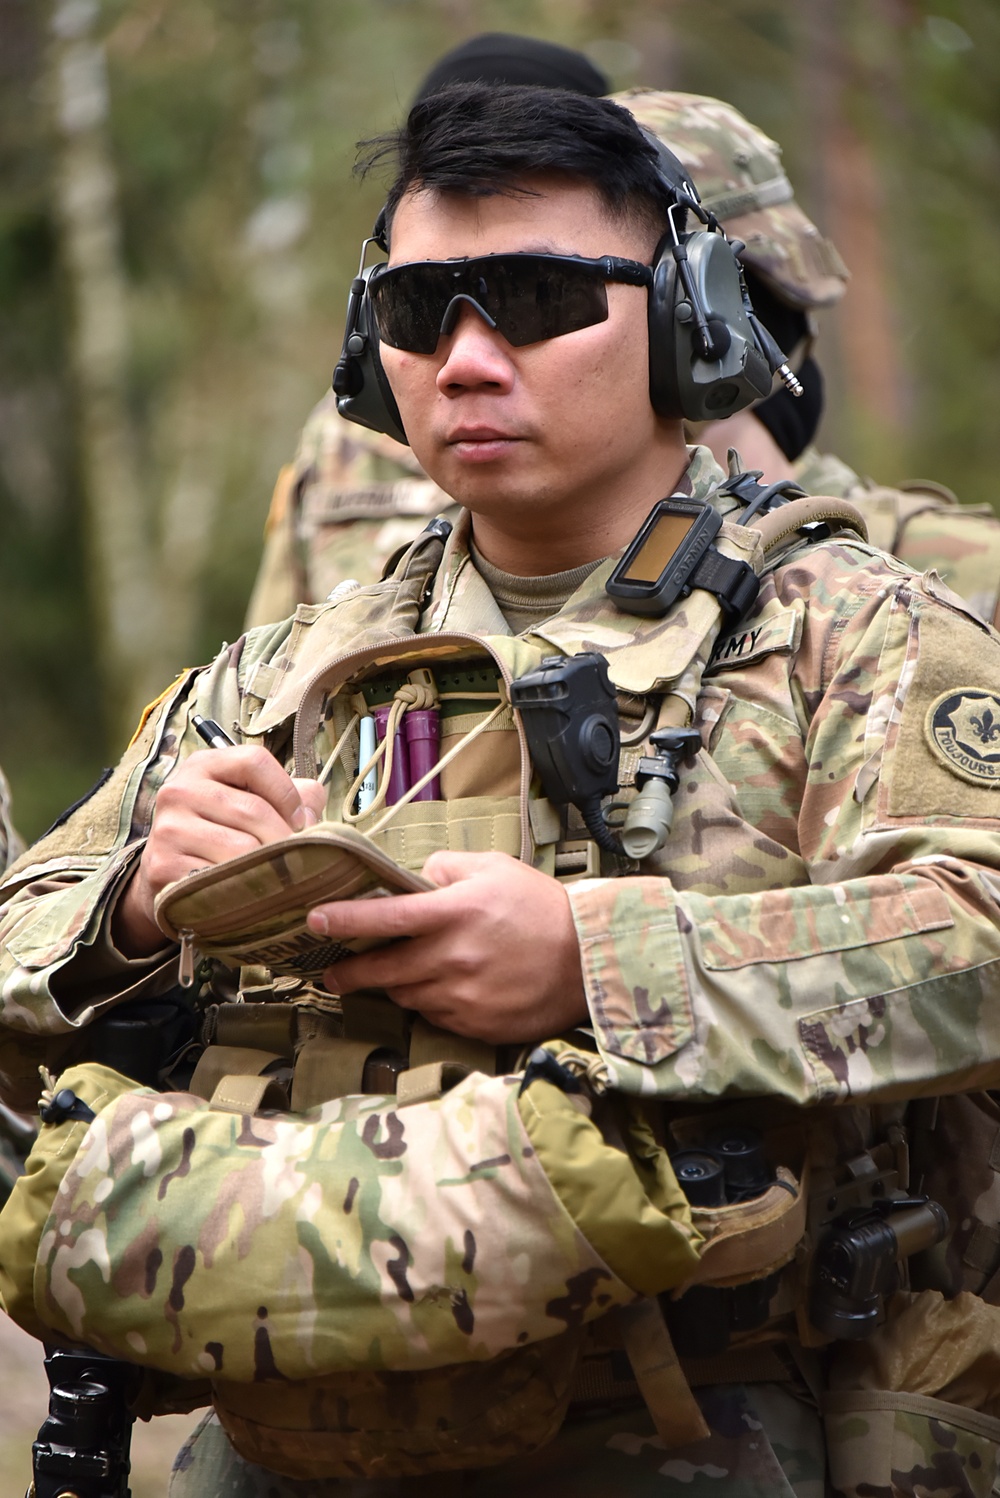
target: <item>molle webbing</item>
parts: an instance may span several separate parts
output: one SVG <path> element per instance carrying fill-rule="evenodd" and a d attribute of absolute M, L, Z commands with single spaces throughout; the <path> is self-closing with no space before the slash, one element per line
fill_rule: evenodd
<path fill-rule="evenodd" d="M 319 1014 L 298 1003 L 226 1004 L 214 1012 L 215 1041 L 202 1052 L 189 1089 L 222 1110 L 250 1113 L 275 1107 L 301 1113 L 333 1099 L 372 1091 L 374 1079 L 379 1091 L 394 1092 L 401 1106 L 436 1097 L 474 1071 L 495 1076 L 498 1058 L 493 1046 L 439 1029 L 418 1016 L 414 1019 L 389 1001 L 359 994 L 342 997 L 340 1015 Z M 277 1049 L 265 1048 L 267 1038 L 277 1043 Z"/>

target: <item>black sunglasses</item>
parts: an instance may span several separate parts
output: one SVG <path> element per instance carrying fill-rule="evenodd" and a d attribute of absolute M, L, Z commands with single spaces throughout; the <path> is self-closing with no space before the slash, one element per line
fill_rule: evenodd
<path fill-rule="evenodd" d="M 368 288 L 379 336 L 389 346 L 412 353 L 432 354 L 441 335 L 451 332 L 464 305 L 472 305 L 513 347 L 520 347 L 573 332 L 608 319 L 606 282 L 613 281 L 639 286 L 651 285 L 652 269 L 641 262 L 606 255 L 598 259 L 530 253 L 510 253 L 453 261 L 418 261 L 373 270 Z"/>

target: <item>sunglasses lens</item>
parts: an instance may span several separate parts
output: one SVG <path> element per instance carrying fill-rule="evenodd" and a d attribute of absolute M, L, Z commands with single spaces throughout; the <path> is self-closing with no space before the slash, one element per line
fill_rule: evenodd
<path fill-rule="evenodd" d="M 496 267 L 489 276 L 491 297 L 487 308 L 505 339 L 513 346 L 519 347 L 565 335 L 606 320 L 608 315 L 607 293 L 603 278 L 589 267 L 564 263 L 543 257 L 520 256 L 511 258 L 497 257 Z"/>
<path fill-rule="evenodd" d="M 561 336 L 608 319 L 607 291 L 602 274 L 590 267 L 543 256 L 503 255 L 462 262 L 429 262 L 401 265 L 372 279 L 370 294 L 380 338 L 389 346 L 416 353 L 434 353 L 447 311 L 456 295 L 469 297 L 485 311 L 511 346 L 519 347 Z"/>
<path fill-rule="evenodd" d="M 444 264 L 429 262 L 422 264 L 407 264 L 382 273 L 370 283 L 370 298 L 380 338 L 389 346 L 410 352 L 429 354 L 435 351 L 445 310 L 454 293 L 454 278 Z"/>

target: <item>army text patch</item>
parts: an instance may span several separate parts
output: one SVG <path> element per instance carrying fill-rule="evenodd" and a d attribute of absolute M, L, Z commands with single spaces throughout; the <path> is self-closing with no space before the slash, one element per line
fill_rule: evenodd
<path fill-rule="evenodd" d="M 978 786 L 995 785 L 1000 789 L 1000 696 L 984 689 L 965 687 L 942 694 L 930 704 L 925 721 L 926 734 L 932 750 L 940 761 L 957 776 Z"/>

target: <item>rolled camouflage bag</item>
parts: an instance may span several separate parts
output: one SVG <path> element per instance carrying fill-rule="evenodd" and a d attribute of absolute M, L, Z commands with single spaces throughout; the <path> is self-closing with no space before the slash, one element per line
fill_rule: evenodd
<path fill-rule="evenodd" d="M 175 1377 L 212 1380 L 219 1417 L 244 1457 L 293 1476 L 399 1475 L 495 1463 L 540 1445 L 555 1433 L 566 1414 L 584 1323 L 688 1277 L 697 1264 L 700 1238 L 669 1164 L 632 1100 L 609 1096 L 600 1100 L 547 1050 L 532 1078 L 471 1076 L 439 1100 L 402 1107 L 391 1097 L 350 1097 L 300 1116 L 221 1113 L 192 1095 L 147 1093 L 99 1067 L 74 1067 L 56 1085 L 91 1103 L 94 1122 L 48 1124 L 0 1220 L 0 1288 L 7 1313 L 37 1336 L 57 1334 Z"/>
<path fill-rule="evenodd" d="M 546 1076 L 469 1077 L 441 1098 L 403 1107 L 390 1097 L 348 1097 L 301 1115 L 253 1116 L 218 1111 L 190 1094 L 151 1094 L 101 1067 L 81 1065 L 58 1082 L 91 1103 L 94 1122 L 46 1124 L 0 1219 L 0 1287 L 8 1314 L 37 1335 L 41 1326 L 132 1361 L 189 1379 L 210 1375 L 240 1383 L 370 1369 L 406 1370 L 489 1359 L 597 1318 L 612 1307 L 681 1283 L 696 1269 L 701 1238 L 664 1151 L 656 1145 L 636 1103 L 611 1094 L 595 1104 L 585 1087 L 567 1093 Z"/>
<path fill-rule="evenodd" d="M 702 1255 L 727 1276 L 727 1243 L 738 1246 L 744 1276 L 787 1260 L 802 1204 L 793 1179 L 778 1192 L 788 1224 L 777 1223 L 774 1204 L 692 1212 L 640 1101 L 611 1092 L 603 1062 L 558 1040 L 534 1051 L 525 1074 L 494 1078 L 474 1073 L 439 1099 L 402 1106 L 391 1097 L 348 1097 L 299 1116 L 223 1113 L 191 1094 L 152 1094 L 99 1067 L 75 1067 L 58 1082 L 91 1103 L 94 1122 L 47 1124 L 0 1222 L 0 1288 L 7 1311 L 37 1336 L 51 1331 L 177 1378 L 211 1380 L 219 1417 L 243 1457 L 293 1477 L 386 1476 L 489 1465 L 542 1445 L 559 1428 L 568 1406 L 584 1325 L 615 1309 L 701 1279 Z"/>

